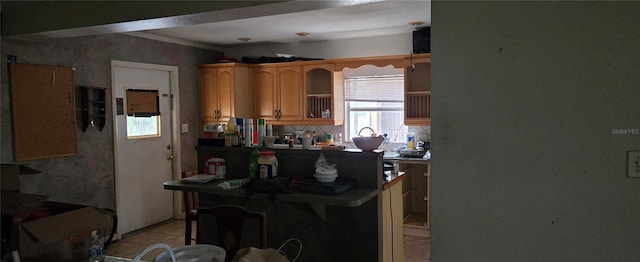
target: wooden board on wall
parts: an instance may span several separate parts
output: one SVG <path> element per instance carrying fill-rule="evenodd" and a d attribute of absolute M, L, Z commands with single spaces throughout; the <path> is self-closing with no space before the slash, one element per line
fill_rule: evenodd
<path fill-rule="evenodd" d="M 77 153 L 75 95 L 73 81 L 73 68 L 28 64 L 11 64 L 10 68 L 12 107 L 13 117 L 14 157 L 16 161 L 20 161 L 72 155 Z"/>

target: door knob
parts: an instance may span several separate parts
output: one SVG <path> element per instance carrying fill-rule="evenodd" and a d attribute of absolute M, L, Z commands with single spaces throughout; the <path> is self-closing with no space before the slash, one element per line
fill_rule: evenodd
<path fill-rule="evenodd" d="M 165 158 L 168 160 L 172 160 L 173 159 L 173 155 L 169 155 Z"/>

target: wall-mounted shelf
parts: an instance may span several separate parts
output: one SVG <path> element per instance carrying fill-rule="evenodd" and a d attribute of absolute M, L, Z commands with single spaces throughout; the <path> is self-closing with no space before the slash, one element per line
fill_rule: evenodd
<path fill-rule="evenodd" d="M 100 132 L 104 128 L 106 120 L 106 88 L 100 87 L 80 87 L 81 96 L 82 122 L 82 131 L 85 132 L 89 126 L 95 126 Z"/>

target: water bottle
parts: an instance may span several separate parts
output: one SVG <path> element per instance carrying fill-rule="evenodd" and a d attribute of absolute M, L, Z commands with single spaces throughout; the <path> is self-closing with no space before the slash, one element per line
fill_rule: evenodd
<path fill-rule="evenodd" d="M 92 243 L 90 248 L 89 249 L 89 262 L 103 262 L 105 258 L 105 253 L 104 246 L 96 231 L 93 231 L 91 236 L 92 240 Z"/>
<path fill-rule="evenodd" d="M 255 148 L 250 155 L 249 164 L 249 179 L 254 179 L 258 178 L 258 158 L 260 157 L 260 153 L 258 149 L 256 148 Z"/>

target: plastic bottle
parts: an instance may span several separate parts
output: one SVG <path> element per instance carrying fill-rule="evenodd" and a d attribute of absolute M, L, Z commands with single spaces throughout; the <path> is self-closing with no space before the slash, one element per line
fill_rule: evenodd
<path fill-rule="evenodd" d="M 278 163 L 276 156 L 274 151 L 261 151 L 257 162 L 259 167 L 259 179 L 269 179 L 277 177 Z"/>
<path fill-rule="evenodd" d="M 334 140 L 333 139 L 333 134 L 327 134 L 327 143 L 329 144 L 333 144 Z"/>
<path fill-rule="evenodd" d="M 257 129 L 258 135 L 258 145 L 260 146 L 264 146 L 264 138 L 266 135 L 266 120 L 263 118 L 259 118 L 257 123 L 258 127 Z"/>
<path fill-rule="evenodd" d="M 407 149 L 411 150 L 415 150 L 416 148 L 415 133 L 411 132 L 410 131 L 407 135 Z"/>
<path fill-rule="evenodd" d="M 236 135 L 238 138 L 238 143 L 236 144 L 233 145 L 235 146 L 243 146 L 244 144 L 244 119 L 242 118 L 236 118 Z"/>
<path fill-rule="evenodd" d="M 89 262 L 103 262 L 105 259 L 105 253 L 103 244 L 99 237 L 97 233 L 97 231 L 93 231 L 91 235 L 92 241 L 91 247 L 89 249 Z"/>
<path fill-rule="evenodd" d="M 273 136 L 273 128 L 272 124 L 267 124 L 266 127 L 266 135 L 269 136 Z"/>
<path fill-rule="evenodd" d="M 230 147 L 234 145 L 234 139 L 236 142 L 235 144 L 237 144 L 237 136 L 235 134 L 236 121 L 234 117 L 230 117 L 227 125 L 227 129 L 225 133 L 225 147 Z"/>
<path fill-rule="evenodd" d="M 250 179 L 254 179 L 258 178 L 258 159 L 260 156 L 260 151 L 256 148 L 255 148 L 250 155 L 249 164 L 249 177 Z"/>
<path fill-rule="evenodd" d="M 253 145 L 253 131 L 254 133 L 253 127 L 254 127 L 253 123 L 253 119 L 249 118 L 246 118 L 245 120 L 244 135 L 245 143 L 245 147 L 252 147 Z"/>

